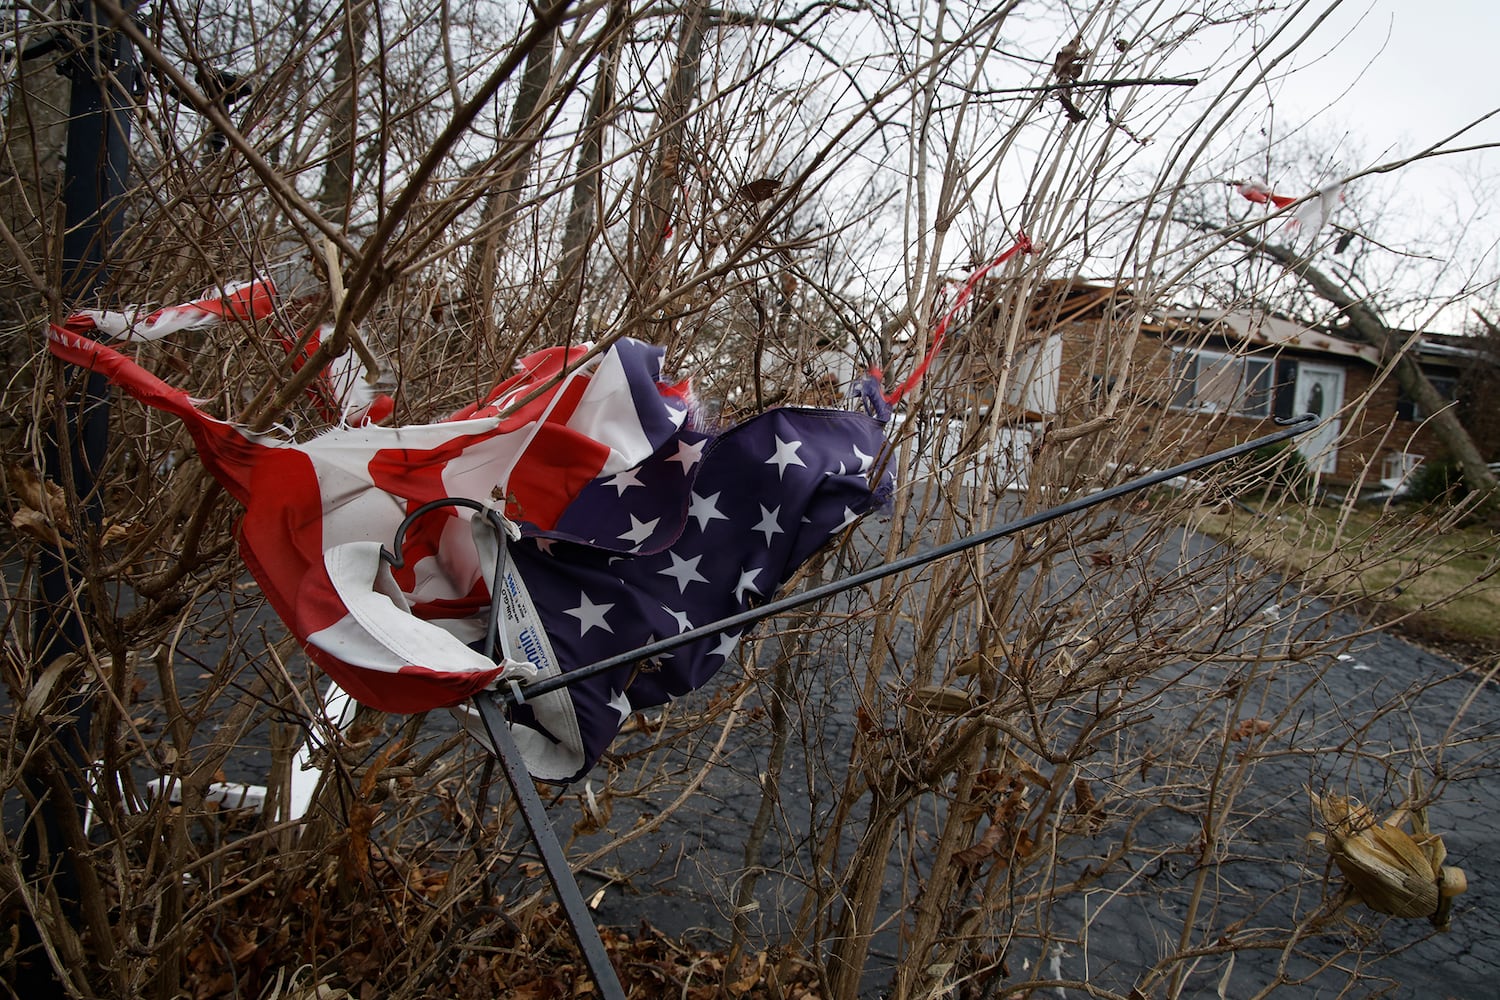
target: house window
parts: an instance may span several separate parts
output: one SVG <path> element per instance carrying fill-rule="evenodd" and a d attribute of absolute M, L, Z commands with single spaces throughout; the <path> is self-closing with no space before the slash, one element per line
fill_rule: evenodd
<path fill-rule="evenodd" d="M 1252 417 L 1267 417 L 1271 415 L 1273 388 L 1273 364 L 1269 359 L 1243 357 L 1206 350 L 1173 348 L 1172 371 L 1174 390 L 1171 404 L 1173 408 L 1208 413 L 1224 413 Z"/>
<path fill-rule="evenodd" d="M 1402 390 L 1398 396 L 1397 413 L 1399 419 L 1417 421 L 1424 420 L 1431 416 L 1418 402 Z M 1446 401 L 1452 401 L 1457 398 L 1458 388 L 1458 380 L 1457 376 L 1438 375 L 1427 372 L 1427 378 L 1440 397 Z"/>

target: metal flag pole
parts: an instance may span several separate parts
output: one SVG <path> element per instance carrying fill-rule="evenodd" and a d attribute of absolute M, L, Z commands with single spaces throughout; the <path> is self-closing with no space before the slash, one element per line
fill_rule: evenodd
<path fill-rule="evenodd" d="M 625 993 L 542 800 L 501 706 L 492 698 L 481 696 L 473 698 L 489 743 L 513 797 L 584 960 L 604 1000 L 625 1000 Z M 501 583 L 507 559 L 505 541 L 508 534 L 506 520 L 501 513 L 470 498 L 447 497 L 425 503 L 406 515 L 397 527 L 390 549 L 382 548 L 381 559 L 394 569 L 403 568 L 405 535 L 412 524 L 430 511 L 445 507 L 463 507 L 486 518 L 496 533 L 497 545 L 488 621 L 482 654 L 494 661 L 498 647 L 504 647 L 503 590 Z M 508 649 L 500 649 L 508 659 Z"/>
<path fill-rule="evenodd" d="M 588 968 L 604 1000 L 625 1000 L 625 993 L 557 835 L 502 709 L 494 699 L 479 697 L 474 700 L 495 755 L 542 862 L 555 895 L 559 901 Z"/>

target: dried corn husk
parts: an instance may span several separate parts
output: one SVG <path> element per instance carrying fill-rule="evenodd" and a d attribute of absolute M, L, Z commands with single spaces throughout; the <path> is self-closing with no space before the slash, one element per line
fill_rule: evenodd
<path fill-rule="evenodd" d="M 1333 791 L 1322 796 L 1310 793 L 1328 832 L 1321 839 L 1333 861 L 1359 900 L 1378 912 L 1405 918 L 1429 918 L 1446 927 L 1448 900 L 1467 890 L 1463 870 L 1442 865 L 1446 853 L 1441 838 L 1423 831 L 1413 835 L 1400 828 L 1401 811 L 1384 823 L 1376 820 L 1367 808 Z"/>

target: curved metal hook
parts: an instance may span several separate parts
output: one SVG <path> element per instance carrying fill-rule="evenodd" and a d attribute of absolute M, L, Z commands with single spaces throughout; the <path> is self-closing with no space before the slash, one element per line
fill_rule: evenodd
<path fill-rule="evenodd" d="M 417 519 L 434 510 L 444 507 L 461 507 L 480 512 L 489 510 L 478 502 L 468 498 L 446 497 L 424 503 L 407 515 L 399 524 L 394 534 L 393 543 L 393 550 L 381 547 L 381 559 L 389 564 L 392 568 L 399 569 L 405 566 L 403 549 L 406 534 L 410 527 Z"/>
<path fill-rule="evenodd" d="M 500 577 L 504 558 L 505 532 L 503 515 L 493 508 L 469 498 L 445 497 L 422 504 L 403 519 L 395 531 L 392 549 L 381 546 L 380 559 L 394 569 L 400 569 L 405 567 L 404 546 L 406 533 L 415 521 L 431 511 L 444 507 L 461 507 L 483 514 L 497 532 L 499 548 L 492 578 L 495 582 L 490 598 L 489 621 L 486 629 L 483 654 L 493 661 L 500 626 L 502 590 Z"/>

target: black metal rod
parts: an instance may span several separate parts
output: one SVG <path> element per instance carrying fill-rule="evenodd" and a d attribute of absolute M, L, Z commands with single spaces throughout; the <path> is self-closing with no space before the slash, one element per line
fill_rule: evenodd
<path fill-rule="evenodd" d="M 563 909 L 586 964 L 604 1000 L 625 1000 L 625 994 L 551 822 L 502 711 L 495 699 L 481 696 L 474 699 L 495 754 L 533 841 L 540 854 L 551 885 Z M 500 623 L 492 623 L 492 631 Z"/>
<path fill-rule="evenodd" d="M 1279 431 L 1141 477 L 936 547 L 712 622 L 562 674 L 518 686 L 520 699 L 538 697 L 595 676 L 764 619 L 891 576 L 903 573 L 967 550 L 1189 474 L 1311 430 L 1320 421 L 1317 415 L 1309 413 L 1285 423 Z M 506 692 L 501 695 L 512 704 L 519 699 L 514 693 Z"/>

